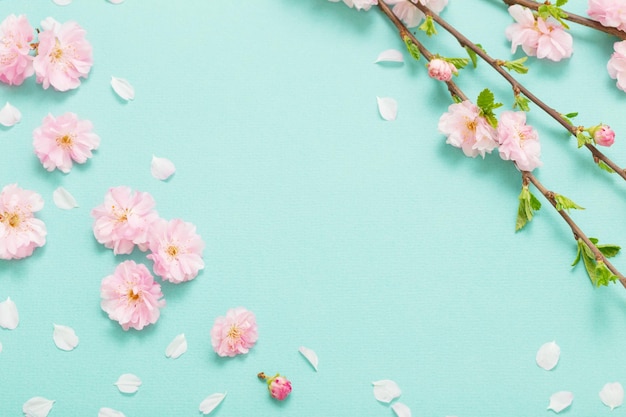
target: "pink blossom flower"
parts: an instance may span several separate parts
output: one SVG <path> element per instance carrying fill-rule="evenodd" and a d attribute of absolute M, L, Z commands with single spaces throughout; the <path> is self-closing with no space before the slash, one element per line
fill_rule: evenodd
<path fill-rule="evenodd" d="M 145 192 L 133 192 L 129 187 L 122 186 L 109 189 L 105 196 L 104 203 L 94 208 L 90 214 L 95 218 L 93 229 L 94 235 L 99 243 L 103 244 L 108 248 L 112 248 L 115 254 L 130 254 L 136 245 L 143 251 L 147 250 L 150 226 L 159 218 L 157 213 L 153 210 L 155 203 L 151 195 Z"/>
<path fill-rule="evenodd" d="M 131 328 L 139 330 L 150 324 L 155 324 L 160 315 L 160 308 L 165 307 L 165 301 L 159 284 L 155 282 L 148 269 L 142 264 L 137 264 L 133 261 L 129 260 L 123 262 L 117 266 L 113 274 L 103 278 L 101 285 L 101 307 L 108 315 L 111 320 L 118 321 L 124 330 Z"/>
<path fill-rule="evenodd" d="M 18 85 L 22 84 L 25 78 L 29 77 L 34 74 L 33 61 L 33 57 L 29 55 L 30 49 L 30 44 L 33 39 L 34 30 L 33 29 L 24 15 L 17 16 L 13 14 L 7 17 L 0 25 L 0 81 L 12 85 Z"/>
<path fill-rule="evenodd" d="M 34 217 L 34 213 L 43 208 L 44 202 L 40 195 L 32 191 L 21 189 L 15 183 L 4 187 L 0 193 L 0 260 L 20 259 L 32 255 L 34 249 L 45 245 L 47 232 L 45 225 L 41 220 Z"/>
<path fill-rule="evenodd" d="M 484 117 L 480 115 L 480 108 L 467 100 L 460 103 L 455 103 L 449 106 L 448 111 L 441 116 L 438 126 L 439 131 L 447 136 L 446 143 L 456 147 L 461 148 L 466 156 L 473 157 L 480 155 L 484 158 L 485 153 L 490 153 L 497 145 L 495 137 L 495 130 Z"/>
<path fill-rule="evenodd" d="M 607 147 L 611 146 L 614 142 L 615 138 L 615 132 L 607 125 L 601 125 L 594 129 L 593 130 L 593 136 L 594 140 L 598 145 Z"/>
<path fill-rule="evenodd" d="M 626 30 L 626 3 L 622 0 L 589 0 L 587 14 L 593 19 L 607 27 L 614 27 L 623 31 Z"/>
<path fill-rule="evenodd" d="M 50 85 L 58 91 L 65 91 L 77 88 L 80 84 L 80 78 L 86 78 L 93 63 L 92 56 L 92 46 L 85 38 L 86 31 L 75 22 L 71 21 L 61 24 L 50 17 L 40 23 L 44 30 L 38 35 L 39 43 L 33 64 L 38 84 L 41 83 L 44 89 L 48 89 Z"/>
<path fill-rule="evenodd" d="M 258 336 L 256 319 L 253 313 L 242 307 L 238 307 L 233 309 L 228 310 L 225 316 L 218 317 L 211 331 L 211 340 L 213 348 L 218 355 L 223 357 L 226 356 L 232 357 L 239 354 L 246 354 L 253 346 L 257 340 Z"/>
<path fill-rule="evenodd" d="M 607 64 L 607 69 L 609 74 L 611 78 L 617 80 L 616 84 L 619 89 L 626 92 L 626 41 L 623 41 L 614 43 L 614 52 L 609 60 Z"/>
<path fill-rule="evenodd" d="M 100 143 L 100 137 L 92 132 L 93 126 L 89 120 L 79 120 L 76 114 L 69 112 L 57 118 L 49 114 L 43 119 L 42 125 L 33 131 L 33 142 L 35 153 L 43 165 L 49 171 L 53 171 L 56 167 L 66 174 L 70 171 L 74 162 L 82 164 L 93 155 L 91 151 L 97 149 Z"/>
<path fill-rule="evenodd" d="M 351 8 L 355 8 L 358 10 L 363 10 L 367 11 L 372 7 L 370 6 L 376 5 L 378 4 L 378 0 L 343 0 L 343 1 L 347 6 Z M 330 0 L 328 1 L 334 2 L 338 2 L 341 0 Z"/>
<path fill-rule="evenodd" d="M 270 395 L 274 398 L 281 401 L 286 399 L 292 390 L 291 382 L 285 377 L 278 374 L 272 377 L 268 377 L 262 372 L 257 375 L 259 379 L 262 379 L 266 381 Z"/>
<path fill-rule="evenodd" d="M 153 270 L 155 274 L 170 282 L 179 283 L 195 278 L 200 270 L 204 268 L 204 263 L 202 257 L 202 252 L 204 248 L 204 243 L 201 238 L 196 232 L 196 227 L 192 224 L 175 219 L 168 222 L 162 218 L 151 224 L 149 238 L 149 249 L 152 253 L 146 256 L 154 262 Z"/>
<path fill-rule="evenodd" d="M 542 165 L 540 159 L 540 144 L 537 131 L 526 123 L 526 113 L 521 111 L 516 112 L 510 111 L 501 112 L 497 130 L 497 135 L 499 143 L 499 152 L 502 159 L 514 161 L 516 165 L 520 170 L 527 171 L 531 171 Z"/>
<path fill-rule="evenodd" d="M 417 0 L 388 0 L 386 3 L 393 6 L 392 12 L 410 28 L 417 27 L 426 16 L 414 5 L 419 1 Z M 425 6 L 435 13 L 438 14 L 444 9 L 448 2 L 448 0 L 419 0 L 420 5 L 421 4 Z"/>
<path fill-rule="evenodd" d="M 442 81 L 449 81 L 452 79 L 452 75 L 458 73 L 457 68 L 452 64 L 444 60 L 440 59 L 432 59 L 428 64 L 428 73 L 430 77 Z"/>

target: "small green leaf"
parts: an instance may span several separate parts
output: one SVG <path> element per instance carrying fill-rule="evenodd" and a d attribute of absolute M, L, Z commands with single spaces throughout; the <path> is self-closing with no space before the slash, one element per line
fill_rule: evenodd
<path fill-rule="evenodd" d="M 601 253 L 607 258 L 611 258 L 617 255 L 621 249 L 621 247 L 617 245 L 606 244 L 604 245 L 596 245 L 596 246 Z"/>
<path fill-rule="evenodd" d="M 431 16 L 426 16 L 426 18 L 422 24 L 423 25 L 420 25 L 418 29 L 424 31 L 429 37 L 438 33 L 435 27 L 434 22 Z"/>
<path fill-rule="evenodd" d="M 520 194 L 518 198 L 519 200 L 518 213 L 516 221 L 516 225 L 515 230 L 518 231 L 522 229 L 526 224 L 532 220 L 535 211 L 540 210 L 541 204 L 531 192 L 529 191 L 528 186 L 523 186 Z"/>
<path fill-rule="evenodd" d="M 581 132 L 576 135 L 577 140 L 577 144 L 578 148 L 580 148 L 586 144 L 589 143 L 590 139 L 591 138 L 587 136 L 582 132 Z"/>
<path fill-rule="evenodd" d="M 510 71 L 512 71 L 516 72 L 520 74 L 525 74 L 528 72 L 528 68 L 524 64 L 528 57 L 523 57 L 513 61 L 505 61 L 502 63 L 502 67 L 503 66 Z"/>
<path fill-rule="evenodd" d="M 580 261 L 581 257 L 581 250 L 580 245 L 580 241 L 579 239 L 577 246 L 577 251 L 576 256 L 572 264 L 571 265 L 572 267 L 576 265 Z"/>
<path fill-rule="evenodd" d="M 608 172 L 612 174 L 616 172 L 609 166 L 604 162 L 602 160 L 598 160 L 598 161 L 597 165 L 603 170 Z"/>
<path fill-rule="evenodd" d="M 568 1 L 569 0 L 557 0 L 556 5 L 557 7 L 561 7 L 565 5 Z"/>
<path fill-rule="evenodd" d="M 530 111 L 529 103 L 530 103 L 529 99 L 528 99 L 520 94 L 516 94 L 518 95 L 515 95 L 515 100 L 513 106 L 514 109 L 518 107 L 521 111 L 525 111 L 526 112 Z"/>
<path fill-rule="evenodd" d="M 569 212 L 570 209 L 584 210 L 584 208 L 578 205 L 574 202 L 568 198 L 564 196 L 559 194 L 555 194 L 554 197 L 556 204 L 556 209 L 560 211 L 561 210 L 565 210 Z"/>
<path fill-rule="evenodd" d="M 454 68 L 461 69 L 468 65 L 469 61 L 469 59 L 465 58 L 441 58 L 445 61 L 450 63 L 456 67 Z"/>
<path fill-rule="evenodd" d="M 611 282 L 617 281 L 617 277 L 611 272 L 603 261 L 597 261 L 595 268 L 595 285 L 599 287 L 600 285 L 607 286 Z"/>
<path fill-rule="evenodd" d="M 470 48 L 466 46 L 465 49 L 467 53 L 471 60 L 473 67 L 476 68 L 477 66 L 477 59 L 478 57 L 476 53 Z"/>
<path fill-rule="evenodd" d="M 577 241 L 578 248 L 576 258 L 572 266 L 575 266 L 579 261 L 582 258 L 587 273 L 594 286 L 607 286 L 610 282 L 614 282 L 619 278 L 611 272 L 602 260 L 598 261 L 596 259 L 591 248 L 586 245 L 583 240 L 579 238 Z M 614 256 L 619 252 L 620 248 L 619 246 L 610 244 L 604 245 L 597 245 L 598 239 L 594 238 L 588 238 L 606 258 Z"/>
<path fill-rule="evenodd" d="M 580 113 L 576 112 L 572 112 L 568 113 L 564 115 L 563 116 L 567 118 L 575 118 Z"/>
<path fill-rule="evenodd" d="M 486 88 L 479 95 L 476 102 L 477 106 L 481 109 L 481 115 L 485 117 L 488 122 L 495 128 L 498 122 L 493 110 L 502 106 L 502 103 L 496 103 L 495 98 L 493 94 L 490 90 Z"/>
<path fill-rule="evenodd" d="M 453 102 L 458 104 L 459 103 L 463 102 L 463 99 L 456 95 L 452 95 L 452 98 Z"/>
<path fill-rule="evenodd" d="M 421 56 L 421 54 L 417 45 L 412 41 L 410 37 L 406 36 L 403 39 L 409 53 L 414 59 L 419 61 Z"/>

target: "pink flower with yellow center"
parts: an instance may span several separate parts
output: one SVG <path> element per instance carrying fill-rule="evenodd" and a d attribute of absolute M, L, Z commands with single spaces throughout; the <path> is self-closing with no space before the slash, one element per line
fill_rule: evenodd
<path fill-rule="evenodd" d="M 257 342 L 258 336 L 256 319 L 253 313 L 242 307 L 238 307 L 227 311 L 226 316 L 218 317 L 211 331 L 211 340 L 213 348 L 218 355 L 223 357 L 226 356 L 232 357 L 241 354 L 246 354 L 249 350 Z"/>
<path fill-rule="evenodd" d="M 34 213 L 43 208 L 44 202 L 40 195 L 32 191 L 21 189 L 15 183 L 4 187 L 0 193 L 0 260 L 20 259 L 32 255 L 34 249 L 45 245 L 47 232 L 45 225 L 41 220 L 34 217 Z"/>
<path fill-rule="evenodd" d="M 447 136 L 446 143 L 456 147 L 461 148 L 466 156 L 473 157 L 480 155 L 484 158 L 485 153 L 489 153 L 498 146 L 495 137 L 495 130 L 480 113 L 480 109 L 470 101 L 468 100 L 459 103 L 454 103 L 448 107 L 448 112 L 444 113 L 439 120 L 438 127 L 439 131 Z"/>
<path fill-rule="evenodd" d="M 27 19 L 24 15 L 17 16 L 13 14 L 7 17 L 0 25 L 0 81 L 12 85 L 18 85 L 22 84 L 25 78 L 29 77 L 34 74 L 33 61 L 33 57 L 29 54 L 31 49 L 30 44 L 32 42 L 34 31 Z"/>

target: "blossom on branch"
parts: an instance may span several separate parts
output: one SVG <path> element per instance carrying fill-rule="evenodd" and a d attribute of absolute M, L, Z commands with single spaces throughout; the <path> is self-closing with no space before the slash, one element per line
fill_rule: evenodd
<path fill-rule="evenodd" d="M 443 114 L 440 119 L 438 125 L 439 131 L 447 136 L 446 143 L 462 149 L 465 155 L 469 157 L 474 157 L 481 155 L 484 159 L 485 153 L 489 153 L 497 146 L 495 130 L 481 114 L 478 107 L 468 100 L 458 103 L 454 103 L 448 107 L 448 112 Z"/>
<path fill-rule="evenodd" d="M 620 29 L 618 30 L 626 31 L 626 5 L 623 1 L 617 0 L 589 0 L 587 13 L 590 17 L 606 27 L 614 27 Z"/>
<path fill-rule="evenodd" d="M 617 80 L 616 84 L 619 89 L 626 92 L 626 41 L 621 41 L 614 44 L 614 52 L 609 60 L 607 64 L 607 69 L 610 77 Z"/>
<path fill-rule="evenodd" d="M 386 3 L 393 6 L 393 13 L 410 28 L 417 27 L 426 16 L 415 5 L 419 1 L 419 3 L 427 7 L 436 14 L 438 14 L 444 9 L 448 2 L 448 0 L 387 0 Z"/>
<path fill-rule="evenodd" d="M 34 74 L 33 61 L 33 57 L 29 55 L 30 49 L 30 44 L 33 39 L 33 29 L 24 15 L 17 16 L 12 13 L 0 23 L 0 81 L 10 85 L 18 85 L 22 84 L 25 78 L 29 77 Z"/>
<path fill-rule="evenodd" d="M 451 63 L 441 59 L 434 59 L 429 62 L 427 67 L 429 76 L 440 81 L 451 81 L 453 75 L 459 74 L 457 68 Z"/>
<path fill-rule="evenodd" d="M 363 10 L 367 11 L 372 7 L 370 6 L 376 5 L 378 4 L 378 0 L 343 0 L 343 1 L 347 6 L 351 8 L 355 8 L 358 10 Z M 342 0 L 340 0 L 328 0 L 332 2 L 338 2 Z"/>
<path fill-rule="evenodd" d="M 531 171 L 542 165 L 540 159 L 540 144 L 537 131 L 532 127 L 526 124 L 526 113 L 522 111 L 506 111 L 501 113 L 497 129 L 497 136 L 499 144 L 499 153 L 502 159 L 514 161 L 517 167 L 523 171 Z"/>
<path fill-rule="evenodd" d="M 43 208 L 44 201 L 40 195 L 32 191 L 19 188 L 15 183 L 4 187 L 0 193 L 0 259 L 19 259 L 31 256 L 35 248 L 43 246 L 46 241 L 46 227 L 43 221 L 34 217 L 34 213 Z"/>

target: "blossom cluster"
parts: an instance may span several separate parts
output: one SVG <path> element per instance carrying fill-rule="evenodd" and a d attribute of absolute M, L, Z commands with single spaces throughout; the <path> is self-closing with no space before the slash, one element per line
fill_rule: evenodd
<path fill-rule="evenodd" d="M 394 14 L 406 24 L 410 28 L 417 27 L 425 17 L 424 15 L 415 5 L 419 1 L 419 3 L 427 7 L 433 12 L 438 14 L 444 9 L 448 2 L 448 0 L 389 0 L 386 3 L 393 6 L 392 10 Z"/>
<path fill-rule="evenodd" d="M 34 213 L 43 209 L 44 201 L 40 195 L 32 191 L 23 189 L 13 183 L 4 187 L 0 193 L 0 259 L 8 260 L 15 259 L 21 259 L 32 255 L 35 249 L 44 245 L 46 241 L 47 230 L 43 221 L 35 217 Z"/>

